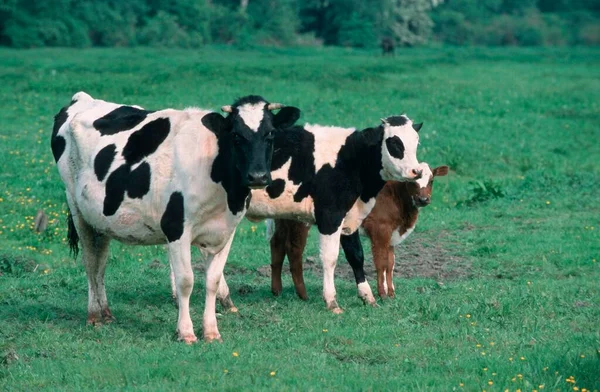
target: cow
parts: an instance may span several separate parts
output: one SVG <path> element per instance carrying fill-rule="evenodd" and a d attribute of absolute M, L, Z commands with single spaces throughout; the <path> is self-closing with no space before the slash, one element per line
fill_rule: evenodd
<path fill-rule="evenodd" d="M 448 166 L 441 166 L 431 169 L 427 163 L 420 163 L 423 170 L 422 177 L 415 182 L 404 182 L 388 181 L 377 196 L 375 206 L 362 223 L 361 229 L 370 240 L 373 259 L 376 268 L 378 293 L 381 298 L 396 296 L 392 279 L 395 260 L 394 247 L 404 241 L 414 230 L 420 209 L 430 204 L 434 178 L 447 175 L 449 170 Z M 286 219 L 277 219 L 268 223 L 271 253 L 271 288 L 274 295 L 279 295 L 282 290 L 281 274 L 283 262 L 287 254 L 290 265 L 290 270 L 297 295 L 302 299 L 307 299 L 303 276 L 303 253 L 311 225 Z M 365 281 L 363 252 L 358 233 L 356 232 L 341 242 L 344 252 L 353 269 L 357 285 Z"/>
<path fill-rule="evenodd" d="M 387 55 L 394 56 L 395 52 L 394 54 L 395 46 L 394 39 L 388 36 L 381 38 L 381 43 L 382 55 L 385 56 Z"/>
<path fill-rule="evenodd" d="M 229 297 L 229 289 L 221 275 L 236 227 L 245 214 L 249 203 L 251 189 L 261 189 L 271 184 L 270 170 L 274 138 L 280 129 L 291 127 L 299 117 L 300 112 L 297 108 L 269 102 L 260 96 L 247 96 L 221 108 L 228 116 L 196 108 L 149 111 L 137 106 L 121 105 L 93 98 L 84 91 L 73 95 L 72 102 L 56 115 L 51 140 L 51 147 L 61 178 L 65 185 L 68 207 L 68 239 L 72 250 L 77 257 L 79 241 L 82 247 L 82 257 L 88 280 L 88 324 L 98 324 L 113 320 L 106 296 L 104 278 L 109 245 L 112 238 L 127 244 L 146 245 L 167 244 L 170 264 L 175 276 L 179 312 L 177 326 L 178 339 L 189 344 L 197 341 L 189 311 L 189 300 L 194 281 L 191 263 L 191 245 L 198 247 L 207 257 L 206 296 L 203 320 L 203 336 L 206 341 L 221 340 L 216 321 L 215 306 L 216 296 L 223 300 Z M 282 109 L 276 114 L 271 112 L 276 109 Z"/>
<path fill-rule="evenodd" d="M 334 281 L 334 274 L 340 243 L 345 237 L 340 238 L 342 233 L 350 234 L 357 230 L 363 220 L 374 206 L 376 196 L 388 180 L 405 181 L 415 181 L 423 174 L 417 160 L 418 132 L 423 124 L 416 124 L 405 115 L 383 118 L 380 125 L 359 131 L 354 128 L 346 128 L 306 124 L 289 128 L 276 134 L 271 172 L 272 183 L 264 189 L 251 190 L 251 201 L 246 217 L 255 221 L 271 218 L 283 218 L 315 224 L 319 232 L 320 258 L 324 267 L 323 286 L 323 296 L 327 309 L 337 314 L 343 312 L 337 302 Z M 359 295 L 370 300 L 373 296 L 367 281 L 358 285 Z"/>

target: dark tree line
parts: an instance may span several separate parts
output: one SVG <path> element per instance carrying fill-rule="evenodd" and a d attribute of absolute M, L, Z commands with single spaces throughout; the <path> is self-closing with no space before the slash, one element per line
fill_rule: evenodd
<path fill-rule="evenodd" d="M 600 43 L 600 0 L 126 0 L 50 0 L 42 1 L 20 0 L 0 0 L 0 45 L 24 48 L 50 46 L 86 47 L 91 46 L 132 46 L 139 45 L 185 47 L 197 47 L 208 44 L 265 45 L 335 45 L 357 47 L 375 47 L 384 39 L 392 40 L 396 46 L 413 46 L 435 41 L 459 45 L 559 45 L 582 44 L 595 45 Z"/>

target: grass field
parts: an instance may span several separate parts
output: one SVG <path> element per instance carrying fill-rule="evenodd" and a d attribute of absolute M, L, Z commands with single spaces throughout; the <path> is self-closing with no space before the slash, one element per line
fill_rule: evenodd
<path fill-rule="evenodd" d="M 209 48 L 197 51 L 136 49 L 40 50 L 17 51 L 0 49 L 0 109 L 2 113 L 0 184 L 0 390 L 308 390 L 567 391 L 600 389 L 600 49 L 418 49 L 402 51 L 394 58 L 382 58 L 373 53 L 331 49 L 265 49 L 244 52 L 226 48 Z M 262 224 L 242 223 L 225 270 L 239 314 L 222 314 L 218 324 L 225 343 L 186 345 L 175 342 L 177 311 L 170 297 L 166 252 L 160 247 L 127 247 L 113 242 L 107 272 L 107 294 L 117 322 L 100 328 L 86 327 L 87 284 L 82 264 L 69 256 L 66 244 L 66 207 L 63 189 L 48 146 L 54 114 L 80 89 L 108 101 L 141 105 L 148 109 L 194 106 L 216 109 L 242 95 L 255 94 L 303 109 L 302 122 L 361 127 L 377 125 L 382 116 L 404 112 L 423 125 L 419 158 L 433 165 L 449 164 L 451 175 L 436 181 L 432 205 L 424 210 L 406 249 L 400 249 L 395 300 L 382 301 L 377 309 L 363 306 L 341 256 L 336 284 L 343 315 L 329 314 L 321 298 L 321 278 L 315 265 L 306 272 L 309 301 L 296 298 L 289 275 L 284 276 L 284 292 L 278 299 L 271 296 L 268 275 L 269 254 Z M 191 305 L 194 324 L 201 327 L 204 287 L 200 256 L 194 251 L 198 271 Z M 49 228 L 41 235 L 32 231 L 33 216 L 42 208 L 50 217 Z M 316 236 L 313 232 L 305 257 L 317 258 Z"/>

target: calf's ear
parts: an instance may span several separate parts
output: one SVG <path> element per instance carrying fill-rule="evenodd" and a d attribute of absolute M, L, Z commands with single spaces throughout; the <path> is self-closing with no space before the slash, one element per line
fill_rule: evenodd
<path fill-rule="evenodd" d="M 449 171 L 449 167 L 445 165 L 444 166 L 440 166 L 435 168 L 432 172 L 434 177 L 441 176 L 445 176 L 447 175 Z"/>
<path fill-rule="evenodd" d="M 274 127 L 279 129 L 283 128 L 287 128 L 293 126 L 295 122 L 299 119 L 300 115 L 300 111 L 297 107 L 287 106 L 281 109 L 278 113 L 274 115 L 273 123 Z"/>
<path fill-rule="evenodd" d="M 226 119 L 220 114 L 215 112 L 211 112 L 204 116 L 201 120 L 204 126 L 217 135 L 221 134 L 221 133 L 226 131 Z"/>

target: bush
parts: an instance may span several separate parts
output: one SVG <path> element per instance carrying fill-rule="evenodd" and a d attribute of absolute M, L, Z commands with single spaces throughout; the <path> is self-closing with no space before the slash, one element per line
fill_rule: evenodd
<path fill-rule="evenodd" d="M 181 47 L 187 48 L 198 47 L 204 43 L 202 35 L 197 32 L 193 32 L 189 33 L 182 29 L 178 23 L 176 17 L 163 11 L 159 11 L 156 16 L 149 20 L 144 28 L 142 28 L 138 36 L 138 42 L 143 45 L 154 46 Z"/>

